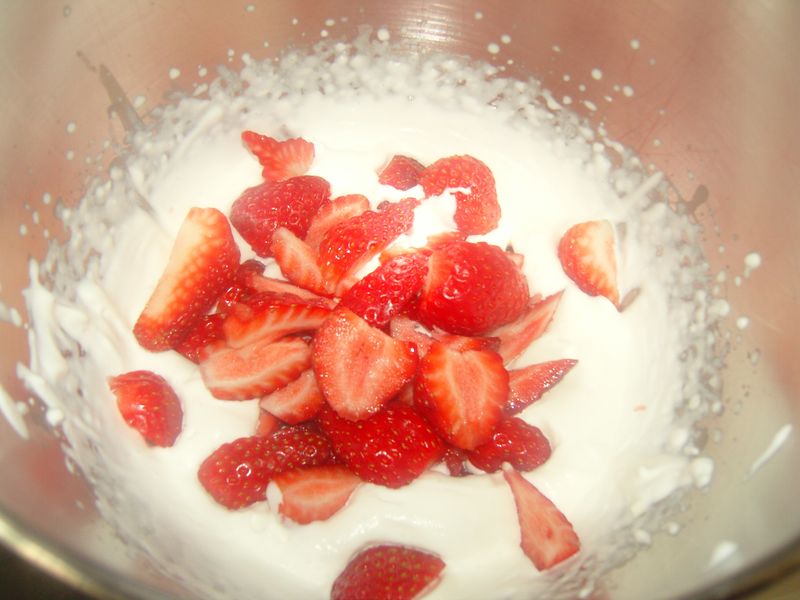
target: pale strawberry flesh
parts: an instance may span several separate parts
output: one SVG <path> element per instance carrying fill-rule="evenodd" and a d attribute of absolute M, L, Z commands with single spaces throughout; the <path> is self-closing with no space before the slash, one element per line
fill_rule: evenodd
<path fill-rule="evenodd" d="M 227 400 L 243 400 L 255 398 L 268 394 L 291 382 L 311 365 L 311 349 L 302 339 L 289 337 L 276 341 L 258 341 L 239 348 L 222 347 L 214 350 L 199 365 L 201 375 L 206 386 L 215 398 Z"/>
<path fill-rule="evenodd" d="M 271 249 L 277 263 L 283 275 L 292 283 L 302 288 L 319 295 L 329 295 L 330 291 L 326 281 L 323 277 L 316 260 L 316 254 L 312 248 L 286 228 L 280 226 L 273 234 Z"/>
<path fill-rule="evenodd" d="M 314 419 L 325 402 L 316 380 L 313 370 L 308 369 L 293 381 L 265 396 L 260 401 L 261 409 L 267 411 L 285 423 L 295 424 Z"/>
<path fill-rule="evenodd" d="M 565 273 L 569 276 L 582 291 L 591 296 L 601 295 L 610 300 L 615 306 L 619 307 L 620 301 L 617 280 L 617 269 L 615 251 L 615 238 L 613 226 L 607 220 L 580 223 L 570 228 L 559 241 L 558 255 Z"/>
<path fill-rule="evenodd" d="M 310 467 L 284 472 L 276 476 L 273 480 L 281 491 L 281 501 L 278 508 L 280 514 L 298 524 L 305 524 L 328 519 L 344 507 L 355 490 L 362 482 L 359 478 L 345 467 L 340 465 L 325 465 Z"/>
<path fill-rule="evenodd" d="M 350 195 L 340 196 L 323 205 L 313 217 L 304 240 L 314 251 L 318 250 L 320 243 L 327 232 L 335 226 L 359 215 L 369 210 L 370 206 L 369 200 L 361 194 L 352 194 Z"/>
<path fill-rule="evenodd" d="M 258 159 L 263 168 L 262 175 L 265 180 L 271 182 L 277 182 L 293 177 L 303 175 L 307 172 L 313 162 L 315 155 L 315 150 L 313 144 L 301 138 L 292 138 L 282 141 L 251 131 L 244 131 L 241 136 L 248 148 Z"/>
<path fill-rule="evenodd" d="M 126 423 L 139 432 L 148 444 L 163 447 L 172 447 L 182 430 L 183 412 L 180 401 L 172 388 L 164 378 L 150 371 L 139 370 L 126 373 L 108 378 L 109 388 L 116 397 L 118 410 Z"/>
<path fill-rule="evenodd" d="M 531 404 L 539 400 L 547 391 L 560 382 L 565 375 L 577 364 L 577 360 L 567 359 L 558 360 L 535 364 L 509 371 L 509 395 L 505 405 L 504 410 L 507 415 L 517 414 Z"/>
<path fill-rule="evenodd" d="M 409 344 L 394 339 L 370 325 L 347 308 L 337 308 L 325 321 L 315 335 L 313 346 L 313 364 L 318 384 L 330 406 L 342 417 L 353 420 L 363 419 L 375 413 L 403 387 L 414 375 L 418 361 L 415 351 Z"/>
<path fill-rule="evenodd" d="M 554 316 L 560 302 L 563 292 L 559 292 L 541 300 L 531 298 L 528 305 L 516 320 L 492 331 L 489 335 L 500 339 L 500 347 L 498 351 L 507 365 L 521 354 L 537 339 L 546 332 Z"/>

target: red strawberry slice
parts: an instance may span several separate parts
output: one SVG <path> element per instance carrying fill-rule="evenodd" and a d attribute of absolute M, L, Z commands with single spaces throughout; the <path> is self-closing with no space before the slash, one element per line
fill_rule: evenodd
<path fill-rule="evenodd" d="M 175 442 L 182 429 L 183 413 L 179 399 L 172 388 L 164 378 L 150 371 L 139 370 L 108 378 L 108 384 L 117 401 L 118 410 L 127 424 L 138 431 L 149 444 L 162 447 L 171 447 Z"/>
<path fill-rule="evenodd" d="M 497 472 L 506 461 L 516 469 L 520 471 L 530 471 L 547 461 L 551 454 L 551 447 L 547 438 L 538 428 L 527 423 L 521 419 L 515 417 L 500 421 L 488 442 L 479 446 L 468 453 L 469 461 L 478 468 L 488 473 Z"/>
<path fill-rule="evenodd" d="M 443 456 L 443 460 L 451 477 L 461 477 L 469 475 L 470 473 L 466 466 L 465 462 L 467 458 L 467 455 L 464 450 L 452 446 L 448 446 Z"/>
<path fill-rule="evenodd" d="M 208 208 L 192 208 L 178 231 L 167 265 L 151 296 L 133 328 L 134 334 L 141 347 L 151 351 L 160 351 L 172 348 L 185 337 L 199 319 L 213 307 L 221 293 L 229 286 L 239 264 L 239 251 L 226 218 L 219 210 Z"/>
<path fill-rule="evenodd" d="M 569 359 L 561 359 L 542 363 L 534 364 L 523 368 L 509 371 L 509 396 L 506 402 L 504 410 L 507 415 L 512 415 L 518 413 L 531 404 L 539 400 L 543 394 L 554 386 L 577 364 L 577 360 Z"/>
<path fill-rule="evenodd" d="M 477 337 L 461 336 L 445 333 L 435 334 L 436 339 L 456 351 L 461 352 L 469 350 L 489 350 L 497 353 L 500 346 L 500 342 L 499 338 L 489 337 Z"/>
<path fill-rule="evenodd" d="M 282 141 L 250 131 L 244 131 L 241 135 L 242 139 L 249 149 L 258 159 L 263 168 L 262 175 L 266 181 L 277 182 L 305 174 L 314 160 L 315 152 L 313 144 L 301 138 L 293 138 Z"/>
<path fill-rule="evenodd" d="M 441 440 L 427 421 L 411 406 L 398 402 L 392 402 L 370 418 L 355 422 L 341 417 L 328 407 L 323 407 L 318 420 L 331 442 L 336 456 L 344 462 L 348 468 L 365 481 L 393 488 L 397 488 L 406 485 L 415 479 L 441 458 L 445 448 Z"/>
<path fill-rule="evenodd" d="M 441 195 L 448 188 L 469 188 L 469 192 L 458 191 L 454 193 L 456 200 L 455 222 L 459 230 L 467 234 L 484 234 L 496 228 L 502 211 L 498 202 L 494 178 L 490 169 L 481 161 L 470 155 L 445 157 L 427 167 L 419 177 L 426 197 Z"/>
<path fill-rule="evenodd" d="M 225 339 L 223 329 L 224 316 L 220 314 L 213 314 L 203 316 L 180 342 L 176 344 L 175 350 L 189 360 L 195 363 L 199 363 L 205 355 L 206 349 Z"/>
<path fill-rule="evenodd" d="M 617 284 L 617 269 L 615 253 L 615 241 L 614 228 L 608 220 L 579 223 L 568 230 L 559 241 L 558 254 L 564 271 L 582 291 L 591 296 L 603 295 L 619 308 L 620 302 Z"/>
<path fill-rule="evenodd" d="M 508 396 L 508 376 L 499 354 L 486 350 L 468 350 L 460 352 L 439 341 L 433 343 L 429 351 L 421 361 L 415 382 L 415 405 L 449 443 L 462 449 L 471 450 L 488 441 L 502 415 L 502 408 Z"/>
<path fill-rule="evenodd" d="M 329 295 L 328 285 L 321 272 L 316 260 L 316 255 L 313 249 L 289 230 L 280 226 L 273 234 L 271 250 L 282 273 L 288 280 L 300 287 L 318 295 Z"/>
<path fill-rule="evenodd" d="M 418 600 L 436 585 L 446 564 L 436 555 L 415 549 L 396 545 L 372 546 L 356 555 L 334 582 L 331 594 L 331 600 Z"/>
<path fill-rule="evenodd" d="M 207 388 L 216 398 L 230 400 L 241 400 L 255 398 L 268 394 L 294 380 L 311 365 L 311 350 L 305 342 L 298 338 L 286 338 L 276 341 L 265 341 L 261 340 L 239 348 L 222 347 L 213 349 L 199 365 L 202 378 Z"/>
<path fill-rule="evenodd" d="M 383 264 L 352 286 L 342 298 L 340 305 L 348 308 L 371 325 L 384 328 L 394 316 L 401 313 L 417 294 L 422 285 L 427 269 L 428 258 L 420 254 L 404 254 L 394 258 Z"/>
<path fill-rule="evenodd" d="M 427 276 L 420 294 L 417 312 L 422 322 L 430 328 L 438 327 L 451 333 L 468 336 L 480 336 L 518 318 L 525 309 L 529 298 L 527 282 L 521 271 L 500 248 L 482 242 L 478 243 L 455 241 L 435 247 L 430 257 Z"/>
<path fill-rule="evenodd" d="M 267 293 L 275 295 L 292 295 L 303 300 L 307 300 L 312 304 L 333 308 L 334 304 L 331 300 L 324 298 L 305 289 L 282 280 L 269 277 L 265 277 L 255 274 L 251 274 L 247 280 L 247 285 L 256 292 Z"/>
<path fill-rule="evenodd" d="M 515 470 L 509 468 L 504 470 L 504 477 L 511 489 L 516 506 L 521 535 L 521 548 L 539 571 L 547 570 L 578 552 L 580 548 L 580 541 L 571 524 L 562 512 L 534 486 Z"/>
<path fill-rule="evenodd" d="M 271 256 L 271 248 L 273 233 L 279 227 L 286 227 L 301 239 L 305 236 L 312 219 L 321 206 L 329 201 L 330 187 L 327 181 L 322 178 L 314 176 L 298 176 L 276 183 L 265 182 L 257 186 L 246 189 L 232 205 L 231 214 L 231 223 L 259 256 L 266 257 Z"/>
<path fill-rule="evenodd" d="M 312 429 L 301 426 L 281 428 L 268 437 L 253 436 L 241 438 L 222 445 L 203 461 L 198 471 L 198 479 L 205 489 L 217 502 L 230 509 L 238 509 L 265 499 L 266 488 L 271 478 L 283 472 L 299 468 L 329 464 L 332 459 L 330 443 L 324 435 Z"/>
<path fill-rule="evenodd" d="M 368 324 L 347 308 L 337 308 L 325 321 L 317 332 L 313 344 L 313 364 L 318 384 L 330 406 L 342 417 L 353 420 L 363 419 L 375 413 L 407 383 L 412 379 L 418 362 L 416 354 L 409 344 L 394 339 Z"/>
<path fill-rule="evenodd" d="M 283 516 L 299 524 L 307 524 L 314 521 L 326 520 L 345 506 L 353 492 L 362 482 L 356 475 L 341 465 L 323 465 L 325 466 L 309 467 L 285 472 L 273 478 L 281 493 L 281 500 L 278 510 Z"/>
<path fill-rule="evenodd" d="M 523 313 L 514 321 L 498 328 L 491 332 L 491 336 L 499 338 L 501 342 L 499 352 L 506 364 L 510 363 L 527 349 L 531 343 L 540 337 L 547 329 L 553 318 L 562 296 L 563 290 L 542 300 L 531 299 Z"/>
<path fill-rule="evenodd" d="M 252 294 L 254 291 L 249 282 L 252 277 L 262 275 L 265 269 L 265 265 L 254 259 L 249 259 L 240 264 L 230 286 L 221 295 L 217 303 L 216 312 L 222 315 L 227 315 L 230 311 L 233 305 L 246 299 L 248 295 Z"/>
<path fill-rule="evenodd" d="M 327 231 L 335 226 L 359 215 L 369 210 L 370 206 L 369 200 L 364 196 L 359 194 L 352 194 L 338 197 L 323 205 L 312 220 L 304 241 L 315 251 L 319 248 L 320 243 Z"/>
<path fill-rule="evenodd" d="M 295 424 L 309 420 L 315 417 L 324 404 L 324 398 L 317 384 L 313 370 L 307 369 L 298 378 L 261 399 L 260 404 L 261 408 L 267 411 L 285 423 Z"/>
<path fill-rule="evenodd" d="M 268 437 L 281 428 L 282 422 L 276 417 L 263 409 L 259 410 L 259 414 L 254 435 L 261 437 Z"/>
<path fill-rule="evenodd" d="M 409 230 L 413 223 L 413 210 L 419 203 L 414 199 L 407 199 L 399 202 L 385 204 L 381 210 L 374 211 L 370 210 L 339 224 L 328 230 L 320 243 L 318 261 L 323 276 L 336 290 L 336 295 L 341 296 L 353 282 L 351 280 L 357 271 L 401 234 Z M 341 286 L 337 284 L 344 280 Z"/>
<path fill-rule="evenodd" d="M 259 294 L 250 298 L 247 304 L 239 304 L 234 307 L 224 322 L 223 328 L 228 345 L 233 348 L 239 348 L 257 341 L 268 342 L 277 340 L 287 335 L 307 331 L 314 331 L 320 327 L 330 312 L 328 308 L 320 306 L 290 295 Z"/>
<path fill-rule="evenodd" d="M 397 340 L 412 343 L 416 348 L 417 355 L 421 358 L 427 353 L 434 340 L 431 336 L 417 329 L 418 323 L 407 316 L 399 315 L 393 318 L 390 323 L 390 335 Z"/>
<path fill-rule="evenodd" d="M 425 166 L 413 158 L 401 155 L 395 155 L 391 159 L 379 172 L 378 181 L 383 185 L 387 185 L 399 190 L 407 190 L 419 184 L 420 175 L 424 171 Z"/>

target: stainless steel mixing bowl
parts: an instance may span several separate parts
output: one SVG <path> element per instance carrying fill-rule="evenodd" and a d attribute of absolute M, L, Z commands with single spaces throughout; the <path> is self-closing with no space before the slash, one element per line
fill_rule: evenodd
<path fill-rule="evenodd" d="M 305 45 L 319 39 L 324 28 L 331 38 L 351 38 L 363 24 L 387 28 L 393 40 L 423 51 L 432 47 L 490 61 L 518 78 L 538 77 L 559 101 L 569 95 L 574 109 L 665 172 L 676 189 L 676 202 L 683 202 L 706 227 L 705 248 L 715 273 L 728 266 L 727 295 L 734 309 L 725 324 L 732 333 L 724 383 L 724 413 L 709 424 L 709 453 L 716 458 L 715 480 L 709 491 L 693 494 L 689 511 L 677 517 L 681 534 L 656 536 L 651 547 L 610 577 L 605 588 L 614 600 L 662 597 L 721 597 L 779 577 L 797 566 L 800 537 L 800 449 L 795 431 L 800 423 L 800 369 L 797 365 L 800 334 L 800 197 L 800 68 L 800 3 L 794 1 L 672 0 L 465 2 L 454 0 L 280 1 L 225 2 L 178 0 L 160 2 L 83 0 L 40 1 L 6 0 L 0 8 L 0 97 L 2 300 L 25 314 L 19 292 L 27 284 L 26 259 L 42 256 L 47 244 L 42 228 L 57 233 L 51 205 L 41 203 L 45 192 L 69 205 L 77 201 L 87 176 L 105 167 L 112 157 L 100 141 L 123 138 L 121 121 L 106 114 L 111 101 L 101 82 L 104 64 L 130 98 L 142 96 L 136 108 L 143 115 L 173 91 L 191 91 L 200 66 L 227 63 L 230 48 L 237 58 L 245 51 L 257 58 L 275 55 L 288 45 Z M 94 512 L 91 491 L 66 469 L 59 444 L 35 406 L 27 417 L 29 440 L 20 437 L 0 419 L 0 537 L 20 554 L 73 583 L 108 597 L 186 598 L 180 586 L 161 577 L 120 545 Z M 24 402 L 29 395 L 15 378 L 15 364 L 28 358 L 24 331 L 2 322 L 1 382 L 12 398 Z M 778 451 L 759 469 L 751 468 L 782 426 L 794 428 Z M 743 274 L 745 257 L 756 250 L 764 263 L 738 286 L 733 276 Z M 714 568 L 708 565 L 720 541 L 730 542 L 737 551 Z M 735 318 L 747 315 L 750 327 L 737 331 Z"/>

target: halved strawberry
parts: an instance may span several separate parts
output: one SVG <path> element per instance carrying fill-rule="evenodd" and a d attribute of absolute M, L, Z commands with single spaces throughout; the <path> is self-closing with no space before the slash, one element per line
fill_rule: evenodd
<path fill-rule="evenodd" d="M 285 472 L 273 478 L 281 493 L 281 500 L 278 510 L 283 516 L 299 524 L 307 524 L 314 521 L 326 520 L 344 507 L 355 489 L 362 483 L 361 479 L 344 466 L 338 465 L 322 465 L 324 466 L 308 467 Z"/>
<path fill-rule="evenodd" d="M 469 155 L 445 157 L 427 167 L 420 176 L 420 181 L 427 197 L 440 195 L 448 188 L 469 188 L 469 192 L 458 191 L 454 193 L 456 200 L 455 222 L 459 230 L 467 234 L 485 234 L 497 227 L 501 213 L 500 206 L 498 202 L 494 178 L 492 172 L 483 162 Z"/>
<path fill-rule="evenodd" d="M 428 270 L 417 307 L 417 313 L 421 321 L 430 328 L 438 327 L 451 333 L 468 336 L 484 335 L 493 329 L 517 319 L 525 309 L 529 296 L 527 282 L 521 271 L 500 248 L 481 242 L 477 243 L 454 241 L 437 246 L 433 250 L 428 263 Z"/>
<path fill-rule="evenodd" d="M 127 424 L 138 431 L 149 444 L 162 447 L 169 447 L 173 445 L 182 429 L 183 413 L 179 399 L 172 388 L 164 378 L 150 371 L 139 370 L 126 373 L 108 378 L 108 384 L 117 401 L 118 410 Z"/>
<path fill-rule="evenodd" d="M 397 237 L 410 229 L 413 223 L 414 208 L 419 204 L 416 199 L 406 199 L 401 201 L 384 205 L 381 210 L 367 211 L 329 229 L 320 243 L 318 261 L 323 276 L 330 285 L 336 288 L 336 295 L 341 296 L 352 283 L 352 279 L 356 272 L 372 258 L 377 255 Z"/>
<path fill-rule="evenodd" d="M 257 186 L 246 189 L 232 205 L 230 216 L 232 224 L 258 255 L 265 257 L 271 256 L 271 246 L 273 233 L 279 227 L 286 227 L 301 239 L 305 236 L 312 219 L 321 206 L 328 201 L 330 193 L 329 183 L 321 177 L 311 176 L 298 176 L 276 183 L 265 182 Z"/>
<path fill-rule="evenodd" d="M 508 375 L 503 366 L 501 357 L 495 352 L 484 350 L 468 350 L 460 352 L 439 341 L 433 343 L 429 351 L 421 360 L 415 383 L 414 402 L 420 411 L 449 443 L 462 449 L 471 450 L 488 441 L 502 415 L 502 408 L 508 395 Z"/>
<path fill-rule="evenodd" d="M 231 284 L 221 295 L 217 303 L 215 311 L 221 315 L 227 315 L 233 305 L 243 300 L 254 291 L 249 282 L 252 277 L 260 277 L 263 273 L 265 269 L 265 265 L 259 261 L 254 259 L 250 259 L 241 263 L 238 268 Z"/>
<path fill-rule="evenodd" d="M 257 341 L 274 341 L 290 334 L 316 330 L 320 327 L 330 312 L 328 308 L 314 304 L 290 295 L 276 295 L 265 293 L 250 298 L 247 304 L 242 303 L 234 306 L 223 325 L 224 334 L 229 346 L 233 348 L 239 348 Z"/>
<path fill-rule="evenodd" d="M 318 295 L 305 289 L 282 280 L 269 277 L 265 277 L 255 274 L 251 274 L 247 280 L 247 285 L 257 292 L 268 293 L 280 295 L 288 294 L 293 295 L 301 299 L 311 301 L 310 303 L 332 308 L 335 304 L 331 300 Z"/>
<path fill-rule="evenodd" d="M 134 334 L 141 347 L 151 351 L 159 351 L 172 348 L 185 337 L 199 319 L 213 307 L 220 295 L 230 284 L 239 264 L 239 252 L 226 217 L 216 209 L 195 207 L 190 210 L 178 232 L 166 267 L 151 296 L 134 326 Z"/>
<path fill-rule="evenodd" d="M 216 314 L 204 315 L 193 327 L 181 341 L 176 344 L 175 350 L 189 360 L 195 363 L 199 363 L 205 355 L 206 348 L 225 339 L 223 328 L 224 316 L 220 314 Z"/>
<path fill-rule="evenodd" d="M 364 550 L 351 559 L 347 566 L 334 582 L 331 594 L 331 600 L 418 600 L 436 585 L 446 564 L 436 555 L 416 549 L 397 545 L 378 545 Z"/>
<path fill-rule="evenodd" d="M 553 318 L 562 296 L 563 290 L 542 300 L 538 301 L 534 298 L 530 300 L 527 307 L 517 319 L 492 331 L 489 335 L 499 338 L 501 343 L 498 351 L 506 364 L 510 363 L 528 348 L 530 344 L 542 335 L 547 329 Z"/>
<path fill-rule="evenodd" d="M 504 477 L 511 489 L 516 506 L 521 535 L 521 548 L 539 571 L 547 570 L 578 552 L 580 548 L 580 541 L 571 524 L 562 512 L 532 484 L 513 468 L 505 468 Z"/>
<path fill-rule="evenodd" d="M 367 419 L 355 422 L 341 417 L 329 407 L 323 407 L 319 417 L 320 424 L 331 442 L 336 456 L 344 462 L 348 468 L 365 481 L 393 488 L 397 488 L 406 485 L 415 479 L 441 458 L 445 448 L 441 440 L 427 421 L 411 406 L 398 402 L 391 402 L 378 412 Z"/>
<path fill-rule="evenodd" d="M 238 509 L 265 499 L 266 488 L 271 478 L 283 472 L 299 468 L 329 464 L 332 459 L 330 443 L 324 435 L 310 428 L 302 426 L 285 427 L 266 437 L 254 436 L 244 437 L 222 445 L 203 461 L 198 471 L 198 479 L 205 489 L 217 502 L 230 509 Z"/>
<path fill-rule="evenodd" d="M 611 301 L 615 306 L 619 307 L 619 293 L 617 285 L 617 269 L 615 251 L 615 236 L 613 227 L 608 220 L 583 222 L 571 227 L 561 238 L 558 248 L 558 255 L 565 273 L 570 277 L 582 291 L 591 296 L 602 295 Z"/>
<path fill-rule="evenodd" d="M 254 434 L 255 436 L 264 437 L 268 437 L 281 428 L 282 422 L 275 416 L 265 410 L 260 409 Z"/>
<path fill-rule="evenodd" d="M 466 466 L 465 462 L 467 458 L 467 455 L 465 451 L 459 448 L 452 446 L 448 446 L 443 455 L 443 460 L 451 477 L 461 477 L 469 475 L 470 473 Z"/>
<path fill-rule="evenodd" d="M 425 166 L 413 158 L 401 155 L 394 155 L 387 164 L 383 167 L 379 173 L 378 178 L 379 183 L 390 186 L 396 189 L 405 191 L 419 184 L 419 179 L 421 174 L 424 170 Z"/>
<path fill-rule="evenodd" d="M 509 394 L 504 410 L 507 415 L 514 415 L 541 398 L 544 393 L 554 386 L 577 364 L 577 360 L 569 359 L 561 359 L 542 363 L 534 364 L 523 368 L 509 371 Z"/>
<path fill-rule="evenodd" d="M 394 316 L 401 313 L 417 294 L 422 285 L 427 269 L 428 258 L 421 254 L 402 254 L 381 265 L 352 286 L 342 297 L 340 305 L 348 308 L 371 325 L 384 328 Z"/>
<path fill-rule="evenodd" d="M 325 402 L 324 398 L 316 381 L 316 377 L 312 369 L 307 369 L 298 378 L 282 387 L 263 397 L 260 402 L 261 408 L 267 411 L 284 422 L 291 424 L 295 424 L 309 420 L 315 417 Z"/>
<path fill-rule="evenodd" d="M 263 168 L 262 175 L 265 180 L 271 182 L 276 182 L 305 174 L 312 164 L 315 154 L 314 145 L 301 138 L 292 138 L 282 141 L 250 131 L 244 131 L 240 136 L 249 149 L 258 159 Z"/>
<path fill-rule="evenodd" d="M 239 348 L 222 347 L 213 349 L 199 365 L 201 375 L 206 386 L 216 398 L 231 400 L 241 400 L 255 398 L 268 394 L 294 380 L 311 364 L 311 350 L 305 342 L 298 338 L 285 338 L 277 341 L 265 341 L 261 340 Z"/>
<path fill-rule="evenodd" d="M 316 333 L 313 344 L 313 364 L 318 384 L 330 406 L 342 417 L 353 420 L 363 419 L 375 413 L 413 377 L 417 364 L 417 355 L 409 344 L 394 339 L 370 325 L 347 308 L 336 308 L 325 321 Z"/>
<path fill-rule="evenodd" d="M 489 440 L 468 453 L 469 461 L 478 468 L 488 473 L 497 472 L 506 461 L 519 471 L 529 471 L 539 466 L 548 460 L 551 454 L 551 447 L 548 440 L 539 428 L 529 424 L 521 419 L 516 417 L 501 420 Z"/>
<path fill-rule="evenodd" d="M 312 220 L 304 241 L 315 251 L 319 248 L 320 243 L 328 230 L 341 223 L 357 216 L 369 210 L 370 206 L 369 200 L 361 194 L 352 194 L 335 198 L 321 207 Z"/>
<path fill-rule="evenodd" d="M 319 295 L 329 295 L 328 284 L 322 275 L 316 260 L 316 255 L 313 249 L 289 230 L 280 226 L 273 234 L 271 249 L 277 263 L 282 273 L 288 280 L 296 285 Z"/>
<path fill-rule="evenodd" d="M 418 357 L 423 357 L 428 351 L 434 340 L 431 336 L 417 329 L 418 323 L 407 316 L 399 315 L 393 318 L 390 322 L 390 335 L 397 340 L 411 343 L 415 346 Z"/>

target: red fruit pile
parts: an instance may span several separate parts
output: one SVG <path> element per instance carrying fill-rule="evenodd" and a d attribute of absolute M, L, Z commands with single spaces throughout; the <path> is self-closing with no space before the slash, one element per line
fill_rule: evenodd
<path fill-rule="evenodd" d="M 523 549 L 539 569 L 549 568 L 577 551 L 579 544 L 568 520 L 518 472 L 537 468 L 549 458 L 552 449 L 543 431 L 514 416 L 558 383 L 577 362 L 568 358 L 509 370 L 507 365 L 548 329 L 562 296 L 530 297 L 520 255 L 466 237 L 495 229 L 501 213 L 490 167 L 469 155 L 444 158 L 427 167 L 409 157 L 395 155 L 379 173 L 379 182 L 404 190 L 422 186 L 427 202 L 455 187 L 457 232 L 442 232 L 420 248 L 386 250 L 397 237 L 411 229 L 419 199 L 379 203 L 375 209 L 364 196 L 353 194 L 330 199 L 330 186 L 323 178 L 306 174 L 314 159 L 314 145 L 300 138 L 281 142 L 249 131 L 242 138 L 264 167 L 264 182 L 246 190 L 232 205 L 230 220 L 215 209 L 192 208 L 178 235 L 166 268 L 133 330 L 141 346 L 151 351 L 175 350 L 196 363 L 209 392 L 221 400 L 259 399 L 261 410 L 253 435 L 223 444 L 199 466 L 198 479 L 214 500 L 233 510 L 264 500 L 270 482 L 281 490 L 278 512 L 299 524 L 328 518 L 342 508 L 362 481 L 394 488 L 408 484 L 442 461 L 453 476 L 503 471 L 517 505 Z M 437 579 L 445 564 L 431 554 L 396 546 L 380 546 L 358 554 L 334 585 L 334 598 L 363 597 L 350 593 L 356 587 L 372 598 L 408 579 L 417 582 L 413 597 Z M 172 445 L 181 431 L 180 402 L 163 378 L 136 371 L 109 380 L 124 418 L 152 444 Z M 604 221 L 580 224 L 567 232 L 558 249 L 566 274 L 590 295 L 604 295 L 618 305 L 612 227 Z M 254 259 L 242 263 L 230 223 L 258 255 L 276 262 L 286 280 L 264 277 L 264 264 Z M 361 278 L 362 267 L 378 256 L 381 265 Z"/>

